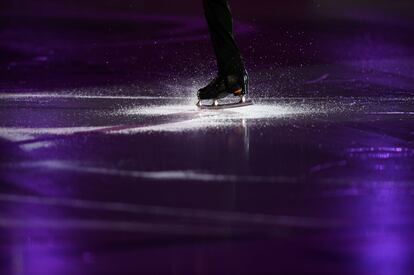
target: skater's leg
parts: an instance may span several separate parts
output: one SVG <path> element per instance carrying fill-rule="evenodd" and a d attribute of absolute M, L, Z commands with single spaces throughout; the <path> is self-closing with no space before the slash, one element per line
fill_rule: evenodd
<path fill-rule="evenodd" d="M 227 0 L 203 0 L 204 10 L 210 33 L 211 38 L 216 56 L 218 65 L 219 75 L 242 74 L 244 71 L 244 65 L 238 48 L 234 39 L 232 18 L 229 6 Z"/>
<path fill-rule="evenodd" d="M 240 103 L 245 103 L 248 92 L 248 77 L 240 53 L 239 49 L 236 44 L 233 34 L 233 24 L 230 9 L 227 0 L 203 0 L 205 14 L 209 29 L 212 42 L 217 59 L 218 71 L 218 76 L 205 87 L 198 90 L 197 94 L 199 101 L 198 106 L 202 105 L 201 100 L 214 99 L 215 105 L 219 104 L 217 100 L 232 95 L 240 97 Z"/>

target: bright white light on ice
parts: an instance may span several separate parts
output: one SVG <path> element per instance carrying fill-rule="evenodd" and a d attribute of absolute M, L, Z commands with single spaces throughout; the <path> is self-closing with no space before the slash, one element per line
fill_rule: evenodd
<path fill-rule="evenodd" d="M 173 105 L 151 106 L 142 106 L 124 111 L 121 114 L 128 115 L 159 116 L 162 116 L 178 114 L 199 114 L 200 117 L 207 116 L 213 120 L 234 119 L 252 119 L 275 118 L 294 115 L 304 114 L 308 114 L 313 112 L 310 108 L 290 106 L 289 105 L 255 104 L 255 105 L 237 108 L 216 110 L 198 110 L 197 106 L 189 105 Z"/>
<path fill-rule="evenodd" d="M 92 103 L 90 111 L 92 115 L 84 121 L 70 121 L 70 128 L 63 120 L 55 125 L 54 121 L 43 126 L 41 122 L 39 127 L 32 127 L 30 117 L 27 124 L 23 123 L 24 115 L 19 122 L 19 126 L 10 127 L 0 126 L 0 137 L 15 142 L 26 141 L 20 147 L 26 150 L 35 150 L 53 145 L 41 139 L 45 137 L 56 136 L 62 137 L 79 133 L 126 134 L 133 134 L 151 132 L 174 132 L 197 131 L 243 125 L 244 128 L 248 122 L 250 126 L 261 125 L 266 120 L 285 118 L 293 118 L 303 115 L 307 116 L 327 111 L 321 104 L 316 104 L 311 101 L 292 99 L 256 99 L 254 105 L 230 109 L 210 110 L 199 110 L 195 105 L 195 98 L 186 96 L 176 97 L 155 96 L 101 95 L 90 92 L 80 93 L 75 92 L 60 93 L 30 93 L 24 94 L 8 93 L 0 95 L 1 100 L 28 100 L 32 104 L 42 104 L 38 99 L 44 99 L 54 104 L 60 104 L 62 100 L 73 100 L 73 105 L 78 102 L 87 103 Z M 95 110 L 95 100 L 99 100 L 112 107 L 109 111 Z M 180 87 L 169 87 L 173 91 L 193 91 L 195 87 L 180 86 Z M 43 121 L 48 122 L 46 111 Z M 119 105 L 122 108 L 116 109 Z"/>
<path fill-rule="evenodd" d="M 141 115 L 156 116 L 169 115 L 186 112 L 198 112 L 197 108 L 196 106 L 186 105 L 144 105 L 146 106 L 141 106 L 123 111 L 122 110 L 122 114 L 127 115 Z"/>
<path fill-rule="evenodd" d="M 288 105 L 256 104 L 255 105 L 237 108 L 216 110 L 199 110 L 195 105 L 173 105 L 151 106 L 141 106 L 127 110 L 122 112 L 123 115 L 156 117 L 159 116 L 167 116 L 173 118 L 171 122 L 155 125 L 150 125 L 143 127 L 126 129 L 118 131 L 118 133 L 130 134 L 142 132 L 180 132 L 194 130 L 200 130 L 204 129 L 225 127 L 244 123 L 248 120 L 273 119 L 312 113 L 312 109 L 304 107 L 296 107 Z"/>
<path fill-rule="evenodd" d="M 288 116 L 303 114 L 312 112 L 309 109 L 289 106 L 287 105 L 272 105 L 268 104 L 264 105 L 260 104 L 235 109 L 225 113 L 226 119 L 255 119 L 274 118 L 278 118 Z"/>

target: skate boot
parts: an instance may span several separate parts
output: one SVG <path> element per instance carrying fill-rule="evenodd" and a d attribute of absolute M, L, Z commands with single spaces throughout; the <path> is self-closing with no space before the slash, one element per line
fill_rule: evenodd
<path fill-rule="evenodd" d="M 248 80 L 248 76 L 246 70 L 241 74 L 233 74 L 225 76 L 218 76 L 211 81 L 206 87 L 202 88 L 198 92 L 198 100 L 197 107 L 204 109 L 215 109 L 230 108 L 246 106 L 252 104 L 251 100 L 247 100 L 249 85 Z M 224 104 L 219 104 L 219 100 L 229 96 L 235 96 L 239 99 L 236 103 Z M 212 101 L 212 105 L 203 105 L 203 100 L 208 100 Z"/>

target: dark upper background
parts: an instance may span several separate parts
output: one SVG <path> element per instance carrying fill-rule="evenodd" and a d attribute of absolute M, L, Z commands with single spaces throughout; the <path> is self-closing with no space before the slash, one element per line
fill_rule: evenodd
<path fill-rule="evenodd" d="M 315 16 L 330 16 L 328 15 L 343 16 L 356 11 L 373 13 L 378 12 L 383 12 L 389 15 L 395 14 L 413 18 L 414 1 L 408 0 L 397 0 L 393 1 L 385 0 L 304 0 L 258 0 L 252 1 L 248 0 L 230 1 L 233 10 L 239 18 L 248 19 L 265 19 L 270 20 L 287 19 L 298 20 Z M 35 13 L 53 13 L 70 9 L 77 10 L 100 11 L 133 11 L 169 14 L 198 14 L 201 10 L 201 0 L 179 0 L 175 1 L 165 0 L 153 0 L 149 1 L 137 0 L 86 0 L 82 1 L 66 0 L 52 1 L 54 0 L 39 0 L 35 1 L 21 0 L 2 0 L 0 6 L 3 10 L 28 11 Z"/>
<path fill-rule="evenodd" d="M 205 24 L 203 20 L 201 0 L 85 0 L 81 1 L 69 0 L 1 0 L 0 8 L 0 89 L 15 90 L 92 86 L 124 83 L 130 81 L 142 86 L 146 83 L 163 81 L 174 82 L 187 81 L 201 75 L 214 72 L 214 62 Z M 413 73 L 404 62 L 410 59 L 414 48 L 414 1 L 409 0 L 259 0 L 230 1 L 236 22 L 237 38 L 249 69 L 254 72 L 253 78 L 263 82 L 274 81 L 266 74 L 277 68 L 297 68 L 310 65 L 326 65 L 345 61 L 378 60 L 368 66 L 405 77 Z M 290 69 L 285 71 L 286 79 L 276 79 L 282 84 L 296 77 L 311 78 L 315 76 L 305 76 L 306 72 L 294 72 Z M 400 88 L 408 87 L 403 80 L 389 81 Z M 394 60 L 391 65 L 379 60 Z M 324 71 L 313 70 L 316 77 Z M 271 75 L 281 75 L 280 70 Z"/>

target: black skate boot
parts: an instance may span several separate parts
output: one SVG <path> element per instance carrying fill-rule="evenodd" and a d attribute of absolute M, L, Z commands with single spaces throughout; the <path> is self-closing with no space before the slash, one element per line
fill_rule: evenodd
<path fill-rule="evenodd" d="M 198 91 L 198 100 L 197 106 L 200 108 L 210 108 L 214 109 L 229 108 L 240 107 L 250 105 L 252 104 L 251 100 L 247 100 L 249 85 L 248 81 L 248 76 L 245 70 L 242 74 L 233 74 L 225 76 L 218 76 L 211 81 L 206 87 L 202 88 Z M 240 98 L 237 103 L 223 104 L 219 104 L 218 100 L 232 95 Z M 204 100 L 211 100 L 213 101 L 212 105 L 203 105 L 202 102 Z"/>

